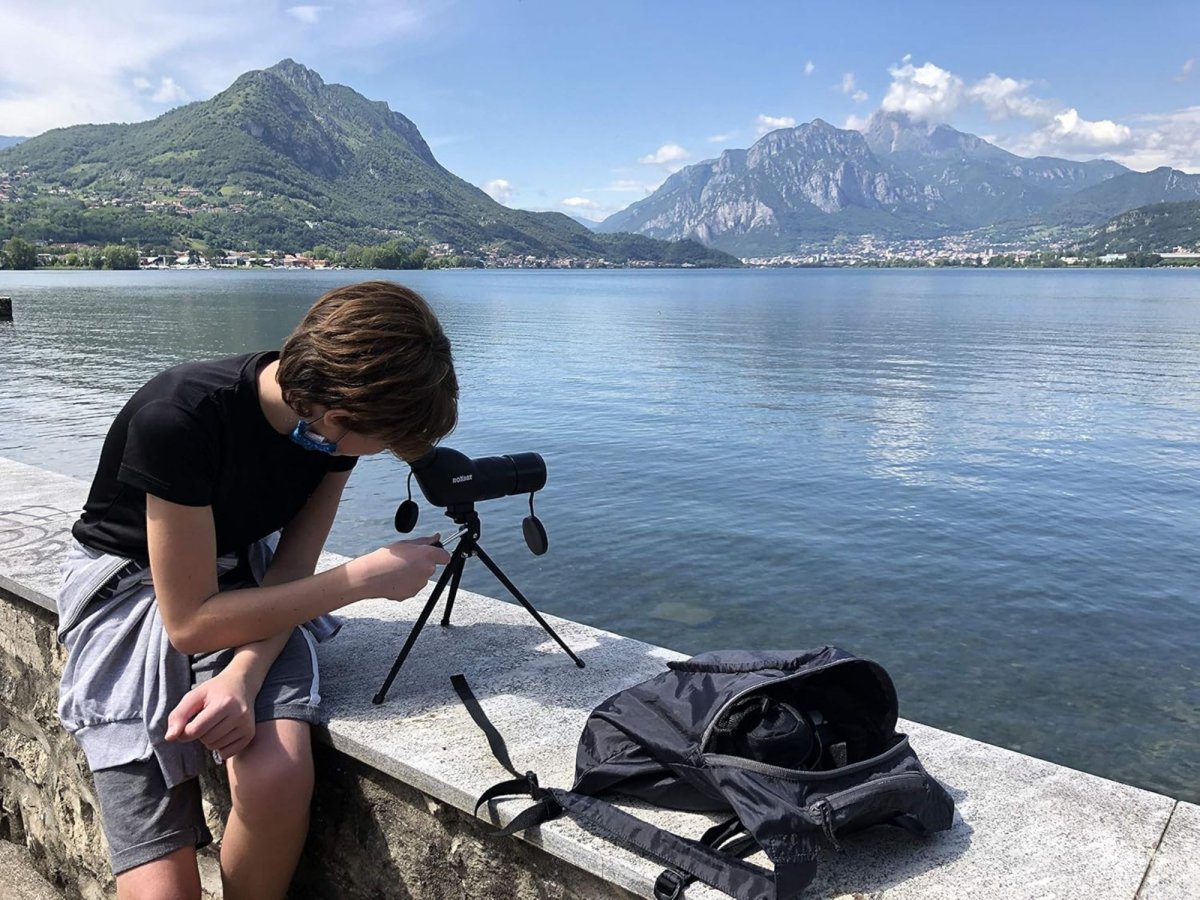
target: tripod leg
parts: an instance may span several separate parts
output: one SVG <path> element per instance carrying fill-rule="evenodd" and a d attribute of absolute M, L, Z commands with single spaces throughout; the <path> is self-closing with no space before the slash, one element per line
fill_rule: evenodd
<path fill-rule="evenodd" d="M 456 552 L 442 573 L 430 597 L 414 625 L 382 686 L 372 700 L 375 705 L 382 704 L 390 687 L 437 603 L 445 586 L 452 579 L 456 587 L 465 561 L 465 555 L 460 555 Z M 450 602 L 454 599 L 451 593 Z"/>
<path fill-rule="evenodd" d="M 451 615 L 459 586 L 462 574 L 465 567 L 465 561 L 469 554 L 469 549 L 464 551 L 461 558 L 463 562 L 455 569 L 450 583 L 450 587 L 444 612 L 441 622 L 441 626 L 449 626 Z"/>
<path fill-rule="evenodd" d="M 584 663 L 564 642 L 544 619 L 540 614 L 483 550 L 477 543 L 474 548 L 477 556 L 493 574 L 509 591 L 546 632 L 550 635 L 574 662 L 580 668 L 585 668 Z"/>

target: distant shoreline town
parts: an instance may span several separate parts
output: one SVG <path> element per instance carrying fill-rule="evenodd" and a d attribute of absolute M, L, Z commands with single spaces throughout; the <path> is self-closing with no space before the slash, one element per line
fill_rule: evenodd
<path fill-rule="evenodd" d="M 695 268 L 687 263 L 673 265 L 651 260 L 628 260 L 620 264 L 600 258 L 491 253 L 464 254 L 445 243 L 408 250 L 395 243 L 368 247 L 352 246 L 343 251 L 321 246 L 307 253 L 189 250 L 144 252 L 132 245 L 49 244 L 14 238 L 0 246 L 0 269 L 27 270 L 37 268 L 127 270 L 268 269 L 299 270 L 352 269 L 542 269 Z M 854 246 L 767 257 L 742 258 L 742 266 L 758 268 L 1107 268 L 1200 267 L 1200 250 L 1177 249 L 1157 253 L 1139 252 L 1081 255 L 1052 250 L 989 247 L 981 249 L 918 241 L 879 243 L 868 238 Z"/>

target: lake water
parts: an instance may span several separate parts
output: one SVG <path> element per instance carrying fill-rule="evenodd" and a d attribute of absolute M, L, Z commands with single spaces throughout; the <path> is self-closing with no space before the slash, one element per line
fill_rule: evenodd
<path fill-rule="evenodd" d="M 793 271 L 0 273 L 0 292 L 14 297 L 15 323 L 0 325 L 0 455 L 87 479 L 112 415 L 143 380 L 177 361 L 277 347 L 315 296 L 335 285 L 379 275 L 405 281 L 431 299 L 452 339 L 462 387 L 461 427 L 446 443 L 474 456 L 536 450 L 546 458 L 550 479 L 535 505 L 550 535 L 550 553 L 533 558 L 521 542 L 524 497 L 482 503 L 483 546 L 540 609 L 687 652 L 729 647 L 800 648 L 831 643 L 883 662 L 896 680 L 905 717 L 1194 801 L 1200 800 L 1200 274 L 1190 271 Z M 391 518 L 405 491 L 406 467 L 388 458 L 364 459 L 353 479 L 329 546 L 352 556 L 394 539 Z M 477 563 L 467 566 L 466 587 L 500 597 L 501 587 Z M 452 525 L 426 505 L 417 534 Z"/>

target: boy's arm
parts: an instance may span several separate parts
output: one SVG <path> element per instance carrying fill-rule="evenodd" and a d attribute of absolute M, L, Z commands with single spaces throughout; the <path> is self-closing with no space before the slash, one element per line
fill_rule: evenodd
<path fill-rule="evenodd" d="M 192 654 L 249 644 L 288 633 L 296 625 L 366 597 L 408 598 L 417 593 L 450 556 L 442 548 L 431 546 L 436 537 L 394 543 L 319 574 L 283 581 L 307 568 L 311 571 L 324 539 L 317 540 L 313 530 L 301 528 L 290 548 L 283 545 L 272 582 L 261 587 L 219 592 L 215 570 L 216 540 L 211 507 L 184 506 L 147 494 L 147 535 L 151 570 L 162 619 L 171 643 L 182 652 Z M 330 498 L 323 493 L 316 505 L 323 508 Z"/>
<path fill-rule="evenodd" d="M 304 506 L 283 529 L 282 536 L 262 584 L 266 586 L 285 583 L 312 575 L 329 534 L 346 484 L 351 474 L 350 470 L 327 473 Z"/>
<path fill-rule="evenodd" d="M 236 756 L 254 737 L 256 730 L 254 714 L 255 701 L 270 668 L 291 637 L 294 626 L 265 639 L 242 645 L 236 649 L 232 660 L 218 675 L 190 691 L 173 710 L 168 719 L 168 740 L 199 740 L 226 759 Z M 329 473 L 286 527 L 262 584 L 268 586 L 287 583 L 311 575 L 331 527 L 349 471 Z"/>
<path fill-rule="evenodd" d="M 288 583 L 312 575 L 333 523 L 343 491 L 351 473 L 347 470 L 327 473 L 305 505 L 285 527 L 271 563 L 261 583 L 264 587 Z M 240 646 L 229 666 L 245 678 L 256 694 L 269 669 L 291 636 L 292 628 L 287 628 L 275 636 Z"/>

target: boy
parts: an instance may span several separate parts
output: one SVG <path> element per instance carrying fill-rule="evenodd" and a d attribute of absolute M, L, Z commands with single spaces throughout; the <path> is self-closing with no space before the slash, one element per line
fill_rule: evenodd
<path fill-rule="evenodd" d="M 309 728 L 319 720 L 319 683 L 314 642 L 333 636 L 339 624 L 328 613 L 365 597 L 404 599 L 417 593 L 449 555 L 429 538 L 392 544 L 316 576 L 313 572 L 356 457 L 388 450 L 409 461 L 425 453 L 456 425 L 458 388 L 448 339 L 422 297 L 388 282 L 368 282 L 334 289 L 315 303 L 279 351 L 181 365 L 155 377 L 135 394 L 111 425 L 83 514 L 73 528 L 76 545 L 64 565 L 59 600 L 59 635 L 69 650 L 60 692 L 59 717 L 83 748 L 93 773 L 120 899 L 201 896 L 195 849 L 210 842 L 196 778 L 208 753 L 227 764 L 233 805 L 222 839 L 221 868 L 226 899 L 284 897 L 304 843 L 313 781 Z"/>

